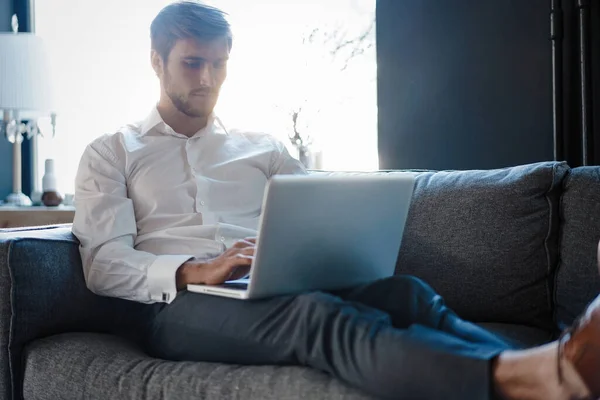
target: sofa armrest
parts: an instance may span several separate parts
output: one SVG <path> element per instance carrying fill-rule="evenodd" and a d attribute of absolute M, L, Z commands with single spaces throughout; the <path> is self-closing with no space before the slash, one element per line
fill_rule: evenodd
<path fill-rule="evenodd" d="M 39 231 L 55 229 L 60 228 L 66 228 L 70 229 L 72 225 L 70 222 L 65 224 L 42 225 L 36 226 L 15 227 L 11 228 L 0 228 L 0 234 L 3 233 L 8 234 L 18 232 L 34 231 L 38 232 L 39 237 Z"/>
<path fill-rule="evenodd" d="M 135 327 L 135 315 L 141 314 L 136 308 L 143 305 L 128 301 L 98 296 L 86 288 L 77 240 L 71 232 L 70 224 L 52 226 L 4 229 L 0 233 L 0 398 L 21 398 L 22 349 L 28 343 L 36 339 L 56 334 L 75 331 L 111 333 L 124 332 Z"/>

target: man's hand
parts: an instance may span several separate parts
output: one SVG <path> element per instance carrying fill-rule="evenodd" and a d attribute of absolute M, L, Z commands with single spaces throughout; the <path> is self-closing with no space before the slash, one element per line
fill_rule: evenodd
<path fill-rule="evenodd" d="M 200 284 L 215 285 L 224 283 L 225 281 L 239 279 L 247 275 L 250 269 L 254 257 L 256 238 L 250 237 L 237 242 L 229 249 L 217 257 L 209 261 L 202 262 L 195 260 L 191 260 L 183 264 L 176 272 L 176 282 L 177 290 L 182 290 L 186 288 L 187 284 Z"/>

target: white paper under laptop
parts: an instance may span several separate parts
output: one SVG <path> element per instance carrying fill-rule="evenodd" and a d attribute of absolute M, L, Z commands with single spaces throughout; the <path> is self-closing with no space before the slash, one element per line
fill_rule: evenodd
<path fill-rule="evenodd" d="M 277 175 L 271 178 L 266 187 L 254 260 L 251 269 L 249 280 L 227 282 L 223 285 L 188 285 L 188 291 L 244 299 L 252 299 L 317 290 L 332 290 L 351 287 L 370 282 L 393 275 L 413 192 L 414 174 L 395 172 L 389 173 L 333 176 L 315 175 Z"/>

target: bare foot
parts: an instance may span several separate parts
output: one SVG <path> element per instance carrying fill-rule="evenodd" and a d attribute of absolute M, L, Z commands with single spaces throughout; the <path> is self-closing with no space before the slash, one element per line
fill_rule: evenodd
<path fill-rule="evenodd" d="M 547 345 L 521 351 L 508 351 L 501 354 L 496 361 L 494 372 L 494 379 L 498 394 L 506 399 L 533 400 L 564 400 L 585 399 L 589 397 L 589 391 L 571 364 L 565 360 L 561 360 L 563 369 L 563 381 L 559 381 L 558 370 L 558 345 L 556 341 Z"/>

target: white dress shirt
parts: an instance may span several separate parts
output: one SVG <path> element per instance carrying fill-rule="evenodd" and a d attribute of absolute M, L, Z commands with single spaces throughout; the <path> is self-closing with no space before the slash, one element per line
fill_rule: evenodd
<path fill-rule="evenodd" d="M 238 240 L 248 236 L 255 236 L 267 180 L 274 174 L 306 174 L 303 165 L 291 156 L 281 142 L 268 135 L 226 130 L 218 118 L 212 115 L 206 127 L 190 137 L 177 133 L 163 121 L 155 107 L 144 121 L 124 127 L 114 134 L 104 135 L 88 145 L 81 159 L 76 179 L 74 233 L 79 240 L 85 278 L 88 288 L 97 294 L 148 303 L 173 301 L 176 294 L 175 272 L 183 263 L 194 257 L 205 260 L 216 257 Z"/>

